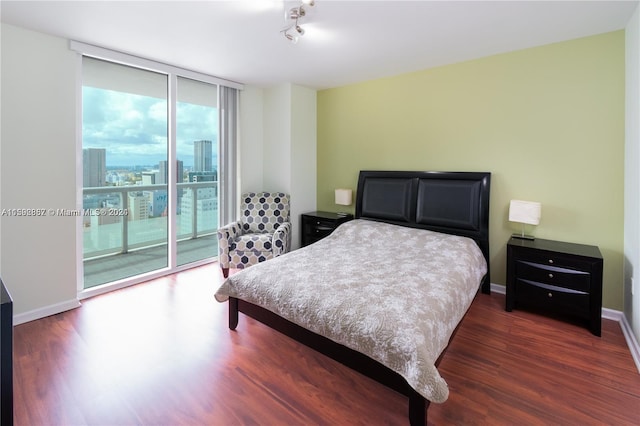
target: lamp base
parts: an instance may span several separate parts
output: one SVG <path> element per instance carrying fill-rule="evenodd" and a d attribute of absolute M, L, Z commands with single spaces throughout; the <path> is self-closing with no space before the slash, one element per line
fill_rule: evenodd
<path fill-rule="evenodd" d="M 345 217 L 350 215 L 350 213 L 344 212 L 337 212 L 336 215 L 341 217 Z"/>
<path fill-rule="evenodd" d="M 528 240 L 535 240 L 535 237 L 530 235 L 520 234 L 515 233 L 511 235 L 514 238 Z"/>

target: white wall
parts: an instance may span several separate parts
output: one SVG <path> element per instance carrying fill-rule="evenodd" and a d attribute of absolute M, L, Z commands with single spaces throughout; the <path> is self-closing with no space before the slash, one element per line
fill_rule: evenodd
<path fill-rule="evenodd" d="M 6 209 L 36 208 L 41 209 L 75 209 L 76 166 L 75 143 L 76 131 L 76 54 L 69 50 L 66 40 L 2 24 L 1 29 L 1 115 L 2 158 L 0 164 L 2 207 Z M 76 217 L 54 217 L 49 215 L 42 217 L 18 217 L 2 216 L 1 221 L 2 233 L 1 237 L 2 257 L 0 266 L 2 277 L 14 300 L 14 312 L 17 323 L 78 306 L 76 280 Z"/>
<path fill-rule="evenodd" d="M 625 36 L 626 86 L 625 125 L 625 190 L 624 253 L 625 257 L 624 274 L 624 313 L 634 332 L 636 339 L 640 342 L 640 106 L 637 102 L 640 98 L 640 7 L 637 7 L 633 16 L 626 27 Z"/>
<path fill-rule="evenodd" d="M 0 170 L 1 172 L 2 160 L 2 124 L 2 103 L 0 102 Z M 1 242 L 2 234 L 2 221 L 0 218 L 0 279 L 2 276 L 2 246 Z M 0 173 L 0 210 L 1 212 L 3 207 L 2 196 L 2 173 Z M 0 55 L 0 100 L 2 96 L 2 88 L 1 79 L 2 73 L 1 64 L 2 60 Z M 2 24 L 0 24 L 0 43 L 2 39 Z M 0 52 L 2 51 L 0 44 Z"/>
<path fill-rule="evenodd" d="M 263 150 L 264 168 L 264 190 L 290 192 L 291 188 L 291 145 L 292 141 L 291 126 L 291 110 L 292 106 L 291 95 L 291 85 L 285 84 L 265 90 L 264 107 L 264 128 L 265 142 Z"/>
<path fill-rule="evenodd" d="M 296 213 L 292 220 L 295 230 L 293 244 L 294 249 L 299 247 L 301 229 L 300 214 L 316 210 L 317 202 L 317 91 L 299 86 L 292 86 L 292 107 L 291 111 L 292 117 L 291 173 L 292 179 L 291 187 L 292 201 L 292 211 Z"/>
<path fill-rule="evenodd" d="M 241 162 L 242 174 L 241 191 L 281 191 L 291 194 L 292 248 L 298 248 L 300 244 L 300 214 L 316 210 L 316 91 L 291 84 L 285 84 L 267 89 L 245 88 L 241 96 Z"/>
<path fill-rule="evenodd" d="M 238 186 L 240 194 L 246 192 L 253 191 L 263 186 L 264 164 L 263 156 L 264 134 L 263 128 L 264 126 L 264 94 L 262 89 L 246 86 L 240 93 L 239 142 L 238 153 L 240 165 L 240 181 Z"/>

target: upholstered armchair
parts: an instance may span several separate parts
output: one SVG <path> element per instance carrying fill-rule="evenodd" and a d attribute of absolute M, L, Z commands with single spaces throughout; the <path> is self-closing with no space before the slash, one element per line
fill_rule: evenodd
<path fill-rule="evenodd" d="M 289 216 L 290 208 L 289 202 L 290 198 L 288 194 L 269 192 L 243 194 L 241 204 L 241 219 L 218 229 L 219 257 L 219 263 L 225 278 L 228 277 L 229 268 L 242 269 L 288 252 L 291 245 L 291 225 Z"/>

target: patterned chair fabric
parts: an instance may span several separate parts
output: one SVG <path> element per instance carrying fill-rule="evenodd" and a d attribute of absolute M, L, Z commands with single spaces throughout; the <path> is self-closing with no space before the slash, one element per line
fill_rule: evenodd
<path fill-rule="evenodd" d="M 219 263 L 225 277 L 227 277 L 229 268 L 242 269 L 260 262 L 276 257 L 289 251 L 291 243 L 291 225 L 289 217 L 290 206 L 289 204 L 290 196 L 283 193 L 265 192 L 253 193 L 243 194 L 241 205 L 241 219 L 218 229 L 219 255 Z"/>

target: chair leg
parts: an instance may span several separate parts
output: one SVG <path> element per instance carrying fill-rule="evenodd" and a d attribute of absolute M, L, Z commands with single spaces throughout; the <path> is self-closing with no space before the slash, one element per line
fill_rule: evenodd
<path fill-rule="evenodd" d="M 220 268 L 222 269 L 223 277 L 226 278 L 228 277 L 229 273 L 229 268 Z"/>

